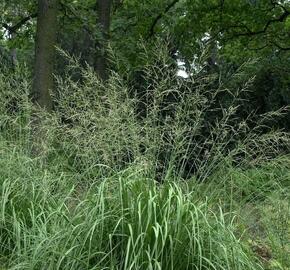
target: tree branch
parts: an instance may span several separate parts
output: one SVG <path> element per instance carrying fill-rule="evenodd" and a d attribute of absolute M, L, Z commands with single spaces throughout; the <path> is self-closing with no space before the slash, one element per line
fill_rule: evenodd
<path fill-rule="evenodd" d="M 113 13 L 114 13 L 122 6 L 123 2 L 123 0 L 115 0 L 114 2 Z"/>
<path fill-rule="evenodd" d="M 180 0 L 173 0 L 165 9 L 163 13 L 161 13 L 154 19 L 152 24 L 150 28 L 148 38 L 151 38 L 154 34 L 154 30 L 159 21 L 161 20 L 163 15 L 168 12 L 170 11 L 170 9 L 174 7 Z"/>
<path fill-rule="evenodd" d="M 280 50 L 283 51 L 290 51 L 290 47 L 286 47 L 282 46 L 275 42 L 270 42 Z"/>
<path fill-rule="evenodd" d="M 10 26 L 6 23 L 2 23 L 2 27 L 6 29 L 8 31 L 9 35 L 16 33 L 18 29 L 19 29 L 24 25 L 30 20 L 36 17 L 37 17 L 37 13 L 33 13 L 33 14 L 28 15 L 30 16 L 25 17 L 22 19 L 17 23 L 13 26 Z"/>
<path fill-rule="evenodd" d="M 89 28 L 89 24 L 87 19 L 85 18 L 80 17 L 74 9 L 74 8 L 68 5 L 63 3 L 64 2 L 60 2 L 60 5 L 63 10 L 64 16 L 71 20 L 73 20 L 77 19 L 82 25 L 82 26 L 84 29 L 89 35 L 93 35 L 93 31 Z M 68 10 L 69 14 L 70 12 L 73 17 L 70 16 L 67 12 Z M 95 5 L 91 8 L 94 9 L 96 8 L 96 5 Z"/>
<path fill-rule="evenodd" d="M 253 36 L 262 34 L 266 33 L 268 29 L 272 24 L 280 22 L 284 22 L 289 15 L 290 17 L 290 11 L 284 8 L 284 12 L 277 18 L 267 21 L 263 28 L 263 29 L 257 31 L 253 31 L 245 25 L 244 24 L 240 25 L 236 25 L 230 26 L 227 30 L 231 29 L 232 28 L 242 28 L 246 29 L 246 32 L 241 33 L 237 33 L 233 36 L 235 37 L 246 36 Z"/>

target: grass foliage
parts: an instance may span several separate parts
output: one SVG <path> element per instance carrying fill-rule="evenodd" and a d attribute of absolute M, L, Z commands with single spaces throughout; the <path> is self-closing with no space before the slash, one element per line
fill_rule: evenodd
<path fill-rule="evenodd" d="M 76 59 L 69 58 L 69 65 L 66 78 L 56 78 L 57 90 L 54 94 L 54 112 L 49 115 L 38 109 L 41 122 L 38 127 L 40 138 L 32 138 L 31 112 L 35 109 L 29 100 L 30 82 L 25 69 L 18 69 L 12 74 L 4 70 L 0 75 L 0 262 L 3 269 L 52 269 L 133 269 L 171 270 L 198 269 L 289 269 L 290 228 L 289 219 L 289 190 L 290 186 L 289 157 L 285 154 L 289 149 L 289 133 L 271 130 L 271 122 L 283 115 L 284 109 L 262 115 L 251 113 L 245 115 L 244 98 L 252 81 L 247 75 L 247 64 L 224 81 L 220 80 L 219 74 L 207 75 L 202 68 L 186 80 L 178 78 L 164 54 L 157 52 L 153 59 L 145 59 L 148 63 L 142 71 L 142 79 L 132 84 L 129 74 L 112 73 L 107 84 L 101 83 L 90 68 L 81 68 Z M 41 151 L 41 156 L 31 157 L 34 142 Z"/>
<path fill-rule="evenodd" d="M 183 189 L 176 183 L 167 183 L 160 186 L 155 184 L 153 180 L 147 179 L 138 171 L 124 171 L 113 177 L 91 185 L 90 189 L 85 192 L 76 187 L 74 176 L 57 175 L 38 167 L 37 162 L 31 160 L 16 151 L 11 152 L 7 151 L 1 158 L 1 207 L 0 216 L 2 260 L 12 269 L 203 269 L 259 269 L 249 258 L 247 251 L 234 234 L 234 222 L 225 222 L 225 214 L 221 208 L 215 212 L 206 200 L 202 201 L 195 197 L 195 192 Z"/>

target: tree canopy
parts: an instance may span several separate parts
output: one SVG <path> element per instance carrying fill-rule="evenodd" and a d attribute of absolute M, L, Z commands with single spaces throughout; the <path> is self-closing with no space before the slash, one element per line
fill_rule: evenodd
<path fill-rule="evenodd" d="M 131 73 L 142 69 L 143 63 L 142 49 L 146 47 L 147 52 L 154 51 L 155 43 L 161 41 L 166 45 L 176 69 L 182 68 L 186 74 L 191 74 L 195 70 L 201 55 L 206 54 L 208 64 L 217 70 L 225 70 L 237 67 L 250 59 L 256 59 L 255 70 L 256 80 L 260 93 L 254 92 L 253 96 L 265 96 L 264 104 L 268 108 L 272 107 L 272 100 L 276 100 L 281 106 L 289 103 L 289 80 L 287 75 L 289 71 L 290 43 L 290 2 L 286 0 L 211 0 L 207 1 L 197 0 L 146 0 L 142 1 L 128 0 L 114 0 L 107 16 L 110 24 L 105 37 L 108 43 L 108 48 L 100 46 L 104 41 L 102 35 L 102 27 L 98 18 L 104 13 L 98 13 L 98 8 L 103 1 L 90 0 L 80 1 L 61 0 L 58 13 L 59 27 L 57 33 L 57 46 L 71 54 L 81 58 L 83 64 L 87 63 L 92 66 L 101 65 L 110 55 L 103 50 L 111 50 L 118 60 L 118 64 L 110 63 L 109 68 Z M 34 39 L 36 32 L 37 7 L 35 1 L 28 0 L 22 1 L 11 1 L 1 0 L 1 7 L 1 52 L 8 59 L 15 58 L 22 63 L 33 65 Z M 56 74 L 62 72 L 64 63 L 61 59 L 57 59 Z"/>

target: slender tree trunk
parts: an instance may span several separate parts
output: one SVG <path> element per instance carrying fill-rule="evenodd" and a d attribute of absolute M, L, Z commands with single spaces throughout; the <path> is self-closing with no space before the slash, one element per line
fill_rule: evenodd
<path fill-rule="evenodd" d="M 50 94 L 53 87 L 53 79 L 54 57 L 55 46 L 56 42 L 57 24 L 57 15 L 59 0 L 38 0 L 38 6 L 37 29 L 36 33 L 35 54 L 34 78 L 33 84 L 32 97 L 35 104 L 50 111 L 52 108 L 52 100 Z"/>
<path fill-rule="evenodd" d="M 15 70 L 18 62 L 17 59 L 17 50 L 15 46 L 15 43 L 12 48 L 10 50 L 10 54 L 12 69 Z M 9 35 L 9 40 L 13 42 L 14 38 L 15 40 L 17 28 L 16 30 L 12 30 L 11 27 L 8 31 Z M 14 15 L 16 18 L 17 14 L 16 9 L 13 13 L 13 17 Z"/>
<path fill-rule="evenodd" d="M 11 61 L 13 70 L 14 69 L 15 69 L 17 65 L 18 61 L 17 60 L 17 50 L 13 45 L 13 48 L 11 48 L 10 53 Z M 15 38 L 15 34 L 13 33 L 12 32 L 10 39 L 11 40 L 13 40 Z"/>
<path fill-rule="evenodd" d="M 16 67 L 18 62 L 17 59 L 17 52 L 16 48 L 12 48 L 11 51 L 11 60 L 13 68 L 14 68 Z"/>
<path fill-rule="evenodd" d="M 52 99 L 50 93 L 53 87 L 53 81 L 54 57 L 57 29 L 57 17 L 59 0 L 38 0 L 38 10 L 37 25 L 35 47 L 35 56 L 34 77 L 32 91 L 32 100 L 36 106 L 49 112 L 52 110 Z M 37 108 L 34 109 L 32 115 L 31 132 L 32 130 L 31 139 L 32 146 L 31 150 L 34 157 L 41 157 L 45 159 L 47 147 L 45 147 L 47 138 L 41 126 L 42 122 L 42 118 Z"/>
<path fill-rule="evenodd" d="M 98 0 L 97 3 L 97 15 L 98 17 L 97 22 L 100 28 L 101 37 L 100 40 L 97 40 L 96 48 L 97 50 L 95 62 L 95 69 L 97 73 L 102 80 L 106 81 L 108 77 L 108 60 L 107 49 L 109 37 L 110 23 L 112 0 Z"/>

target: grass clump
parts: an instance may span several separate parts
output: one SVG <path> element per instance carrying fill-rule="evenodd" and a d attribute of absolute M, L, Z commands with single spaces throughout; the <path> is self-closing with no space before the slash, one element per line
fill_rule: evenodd
<path fill-rule="evenodd" d="M 114 71 L 106 84 L 100 82 L 92 70 L 81 68 L 75 59 L 70 59 L 70 70 L 66 78 L 57 78 L 57 89 L 54 95 L 54 111 L 50 114 L 40 110 L 38 131 L 42 138 L 34 140 L 31 123 L 31 112 L 36 109 L 29 99 L 30 84 L 26 74 L 16 70 L 12 77 L 0 76 L 0 261 L 5 269 L 37 270 L 42 269 L 60 270 L 89 269 L 160 269 L 164 270 L 203 269 L 289 269 L 288 251 L 289 209 L 289 156 L 284 155 L 290 148 L 289 134 L 283 131 L 272 131 L 269 124 L 274 118 L 283 115 L 283 109 L 263 115 L 252 114 L 244 115 L 244 98 L 252 82 L 240 69 L 229 80 L 221 80 L 217 74 L 205 74 L 202 68 L 186 80 L 177 77 L 167 58 L 158 51 L 153 63 L 148 63 L 142 71 L 141 82 L 132 82 Z M 40 156 L 32 157 L 30 153 L 36 141 L 42 146 Z"/>
<path fill-rule="evenodd" d="M 180 187 L 178 183 L 166 183 L 160 186 L 134 169 L 124 171 L 108 179 L 92 184 L 89 190 L 80 192 L 80 188 L 75 186 L 73 180 L 68 176 L 56 175 L 38 168 L 35 161 L 23 161 L 26 157 L 14 151 L 1 158 L 2 165 L 7 168 L 15 166 L 17 172 L 1 175 L 1 221 L 1 253 L 8 269 L 173 269 L 259 269 L 250 252 L 234 235 L 235 222 L 226 223 L 225 214 L 221 209 L 215 212 L 206 201 L 196 197 L 194 193 Z"/>

